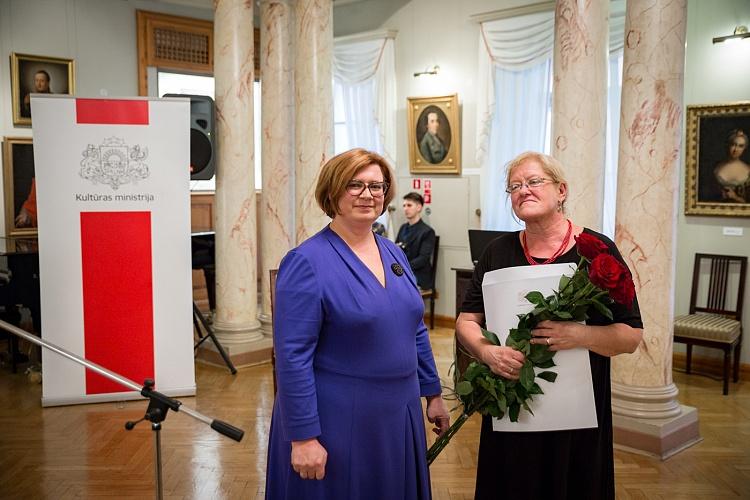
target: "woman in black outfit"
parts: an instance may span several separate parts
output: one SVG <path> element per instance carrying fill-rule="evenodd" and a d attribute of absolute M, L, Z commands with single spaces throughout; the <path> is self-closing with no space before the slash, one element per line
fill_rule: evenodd
<path fill-rule="evenodd" d="M 480 441 L 475 498 L 479 500 L 504 498 L 557 499 L 614 499 L 614 478 L 610 380 L 610 356 L 635 351 L 642 339 L 642 324 L 636 299 L 630 307 L 612 304 L 612 321 L 592 310 L 585 325 L 573 322 L 543 321 L 533 332 L 532 343 L 549 344 L 551 351 L 582 347 L 588 349 L 599 428 L 541 432 L 493 432 L 491 417 L 483 417 Z M 505 378 L 517 380 L 525 355 L 509 347 L 494 346 L 481 335 L 480 326 L 484 324 L 484 306 L 481 285 L 485 272 L 508 267 L 578 262 L 575 237 L 585 232 L 598 238 L 608 246 L 611 254 L 625 265 L 613 242 L 603 235 L 574 224 L 565 216 L 564 205 L 569 190 L 559 161 L 547 155 L 527 151 L 513 160 L 507 166 L 507 188 L 514 212 L 527 225 L 523 231 L 509 233 L 497 239 L 487 248 L 476 267 L 456 324 L 457 332 L 461 342 L 475 357 L 490 367 L 493 372 Z"/>

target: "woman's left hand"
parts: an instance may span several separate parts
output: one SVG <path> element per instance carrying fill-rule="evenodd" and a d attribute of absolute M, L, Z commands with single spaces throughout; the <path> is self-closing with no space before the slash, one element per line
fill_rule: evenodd
<path fill-rule="evenodd" d="M 436 426 L 433 430 L 438 436 L 441 436 L 447 432 L 450 426 L 450 417 L 441 395 L 427 396 L 427 405 L 426 412 L 428 421 Z"/>
<path fill-rule="evenodd" d="M 532 338 L 531 343 L 536 344 L 545 344 L 549 346 L 549 350 L 556 351 L 570 349 L 580 347 L 586 347 L 586 325 L 575 322 L 565 321 L 553 321 L 547 320 L 539 323 L 536 328 L 532 331 Z"/>

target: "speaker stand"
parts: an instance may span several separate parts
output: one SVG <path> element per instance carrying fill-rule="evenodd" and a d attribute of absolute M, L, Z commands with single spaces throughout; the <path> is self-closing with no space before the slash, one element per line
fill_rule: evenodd
<path fill-rule="evenodd" d="M 197 306 L 195 302 L 193 302 L 193 321 L 195 329 L 199 338 L 198 342 L 194 345 L 194 350 L 197 350 L 201 344 L 210 338 L 232 374 L 236 374 L 237 371 L 227 354 L 216 337 L 214 332 L 210 325 L 207 323 L 203 315 Z"/>

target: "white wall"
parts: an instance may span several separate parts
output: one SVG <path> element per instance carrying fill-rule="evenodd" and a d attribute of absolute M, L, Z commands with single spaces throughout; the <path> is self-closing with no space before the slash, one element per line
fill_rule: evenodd
<path fill-rule="evenodd" d="M 693 104 L 720 104 L 743 100 L 750 101 L 750 39 L 732 44 L 713 44 L 711 38 L 731 34 L 737 25 L 750 26 L 750 0 L 723 0 L 719 2 L 700 0 L 689 0 L 688 5 L 686 65 L 685 74 L 685 106 Z M 693 262 L 695 253 L 713 253 L 750 256 L 750 218 L 684 216 L 685 166 L 683 153 L 680 180 L 680 199 L 678 209 L 675 314 L 687 314 L 689 305 Z M 743 311 L 743 329 L 745 336 L 741 359 L 743 363 L 750 363 L 750 285 L 746 285 Z M 744 234 L 740 237 L 722 236 L 722 227 L 743 227 Z M 693 351 L 697 355 L 720 356 L 722 351 L 697 348 Z M 675 351 L 684 351 L 684 344 L 675 344 Z"/>
<path fill-rule="evenodd" d="M 112 96 L 134 96 L 138 93 L 137 70 L 136 9 L 152 11 L 212 20 L 213 10 L 173 5 L 158 1 L 116 0 L 0 0 L 0 56 L 6 61 L 0 65 L 0 135 L 29 137 L 33 134 L 30 127 L 14 127 L 12 121 L 11 85 L 9 57 L 11 52 L 75 59 L 76 95 L 85 97 Z M 0 234 L 4 234 L 4 216 L 0 220 Z"/>

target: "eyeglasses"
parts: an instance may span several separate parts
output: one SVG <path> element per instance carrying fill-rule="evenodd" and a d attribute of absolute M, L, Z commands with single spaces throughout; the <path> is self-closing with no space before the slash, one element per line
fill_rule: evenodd
<path fill-rule="evenodd" d="M 387 192 L 390 185 L 386 182 L 375 182 L 367 184 L 358 180 L 352 180 L 347 184 L 346 189 L 347 193 L 353 196 L 360 196 L 367 187 L 372 197 L 377 198 L 382 198 Z"/>
<path fill-rule="evenodd" d="M 540 187 L 547 182 L 553 182 L 552 179 L 542 178 L 533 178 L 521 183 L 517 182 L 508 185 L 505 191 L 510 194 L 512 194 L 520 190 L 524 186 L 530 189 L 535 189 Z"/>

